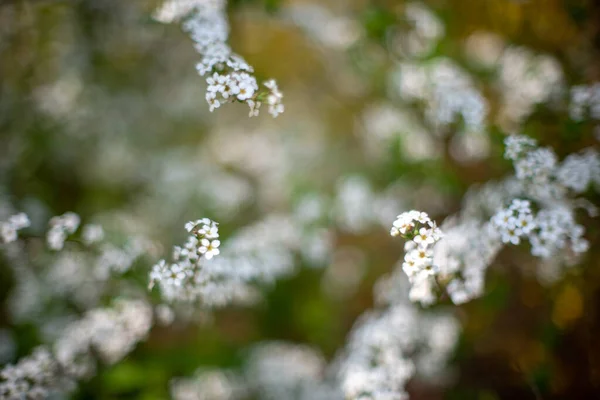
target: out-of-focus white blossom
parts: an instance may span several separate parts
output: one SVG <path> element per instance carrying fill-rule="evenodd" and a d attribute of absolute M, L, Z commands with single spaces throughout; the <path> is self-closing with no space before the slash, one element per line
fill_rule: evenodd
<path fill-rule="evenodd" d="M 442 320 L 430 319 L 424 320 L 422 315 L 414 308 L 407 304 L 397 304 L 381 312 L 374 311 L 363 314 L 352 330 L 343 354 L 338 362 L 338 376 L 345 398 L 354 400 L 363 399 L 409 399 L 405 386 L 417 371 L 414 357 L 419 354 L 420 349 L 429 348 L 431 352 L 422 354 L 422 360 L 416 360 L 426 366 L 430 362 L 437 363 L 437 367 L 444 363 L 454 346 L 458 331 L 456 322 L 448 323 L 447 316 Z M 438 341 L 439 336 L 445 337 L 445 342 Z M 422 335 L 422 329 L 427 329 L 428 334 Z M 427 328 L 422 325 L 426 320 Z M 443 332 L 434 332 L 443 328 Z"/>
<path fill-rule="evenodd" d="M 82 232 L 82 239 L 84 243 L 88 246 L 99 242 L 104 239 L 104 231 L 102 226 L 93 224 L 88 224 L 83 227 Z"/>
<path fill-rule="evenodd" d="M 192 377 L 175 379 L 171 381 L 170 386 L 171 398 L 174 400 L 231 400 L 245 398 L 242 394 L 248 390 L 236 375 L 231 371 L 199 369 Z"/>
<path fill-rule="evenodd" d="M 65 241 L 69 235 L 75 233 L 79 226 L 80 222 L 80 216 L 72 212 L 68 212 L 60 216 L 56 216 L 50 219 L 49 224 L 50 228 L 47 233 L 46 236 L 47 243 L 50 249 L 55 250 L 62 250 Z"/>
<path fill-rule="evenodd" d="M 592 182 L 600 188 L 600 157 L 595 149 L 589 149 L 579 154 L 571 154 L 563 161 L 556 172 L 556 177 L 559 183 L 568 188 L 576 193 L 581 193 L 585 192 Z"/>
<path fill-rule="evenodd" d="M 591 85 L 581 85 L 572 87 L 570 93 L 570 97 L 569 112 L 572 119 L 576 121 L 581 121 L 585 119 L 588 114 L 591 119 L 600 120 L 600 83 L 595 83 Z"/>
<path fill-rule="evenodd" d="M 229 400 L 258 398 L 268 400 L 342 400 L 343 396 L 334 379 L 328 376 L 325 361 L 320 353 L 311 347 L 282 342 L 265 342 L 254 346 L 250 351 L 243 369 L 237 372 L 229 370 L 207 369 L 201 368 L 192 377 L 175 379 L 171 383 L 171 395 L 176 400 Z"/>
<path fill-rule="evenodd" d="M 412 28 L 407 32 L 399 32 L 395 39 L 399 42 L 401 54 L 407 57 L 420 57 L 428 55 L 434 49 L 440 38 L 445 34 L 445 29 L 439 18 L 427 7 L 423 3 L 417 2 L 409 2 L 404 9 L 404 17 L 406 21 Z"/>
<path fill-rule="evenodd" d="M 44 347 L 38 347 L 28 356 L 23 358 L 15 365 L 6 365 L 0 372 L 0 398 L 8 400 L 33 399 L 42 399 L 50 397 L 50 395 L 66 389 L 72 386 L 70 382 L 62 377 L 59 365 L 55 360 L 49 350 Z"/>
<path fill-rule="evenodd" d="M 435 126 L 446 126 L 457 121 L 460 117 L 464 122 L 465 129 L 475 132 L 484 132 L 488 110 L 487 101 L 474 86 L 469 76 L 451 60 L 443 58 L 439 58 L 422 64 L 410 63 L 401 63 L 392 75 L 392 82 L 399 96 L 404 100 L 410 102 L 418 101 L 425 102 L 427 106 L 425 112 L 427 119 Z"/>
<path fill-rule="evenodd" d="M 142 300 L 122 300 L 116 302 L 114 308 L 96 309 L 88 311 L 83 318 L 67 326 L 51 350 L 44 347 L 37 348 L 31 355 L 20 360 L 16 365 L 4 367 L 0 372 L 0 396 L 4 399 L 44 399 L 55 393 L 66 393 L 74 388 L 74 382 L 87 376 L 95 369 L 94 354 L 98 354 L 105 363 L 112 364 L 120 360 L 133 349 L 136 343 L 145 338 L 152 324 L 152 308 Z"/>
<path fill-rule="evenodd" d="M 541 210 L 537 215 L 535 221 L 537 228 L 530 235 L 529 239 L 532 246 L 531 251 L 533 255 L 545 258 L 556 257 L 559 252 L 569 246 L 574 253 L 578 254 L 586 252 L 589 248 L 589 244 L 587 240 L 582 237 L 585 231 L 583 226 L 576 223 L 572 210 L 565 205 L 557 205 L 551 208 Z"/>
<path fill-rule="evenodd" d="M 559 94 L 563 86 L 563 76 L 562 69 L 558 61 L 550 56 L 534 54 L 529 49 L 522 47 L 507 47 L 499 61 L 498 88 L 502 95 L 502 104 L 499 115 L 502 121 L 510 129 L 530 115 L 535 105 L 543 103 L 551 99 L 553 95 Z"/>
<path fill-rule="evenodd" d="M 315 398 L 322 398 L 316 395 L 325 384 L 324 379 L 326 364 L 321 354 L 308 346 L 296 345 L 280 342 L 266 342 L 253 347 L 247 362 L 245 375 L 249 386 L 258 394 L 258 398 L 269 400 L 307 400 Z M 334 390 L 330 390 L 332 397 L 323 397 L 331 400 L 342 399 L 341 393 Z"/>
<path fill-rule="evenodd" d="M 66 327 L 62 335 L 54 345 L 53 350 L 56 360 L 69 375 L 78 379 L 82 378 L 95 369 L 92 354 L 98 354 L 106 364 L 113 364 L 119 361 L 132 350 L 137 343 L 145 338 L 152 325 L 152 308 L 146 302 L 139 300 L 122 300 L 116 302 L 112 308 L 95 309 L 88 311 L 82 319 L 73 323 Z"/>
<path fill-rule="evenodd" d="M 16 241 L 18 237 L 18 231 L 26 228 L 30 226 L 30 221 L 28 217 L 25 213 L 20 213 L 10 216 L 6 222 L 0 222 L 0 238 L 2 243 L 10 243 Z"/>
<path fill-rule="evenodd" d="M 287 18 L 300 27 L 314 40 L 328 48 L 336 50 L 345 50 L 352 46 L 360 37 L 362 33 L 362 28 L 356 20 L 347 16 L 334 14 L 321 4 L 313 3 L 292 3 L 282 8 L 282 15 Z"/>

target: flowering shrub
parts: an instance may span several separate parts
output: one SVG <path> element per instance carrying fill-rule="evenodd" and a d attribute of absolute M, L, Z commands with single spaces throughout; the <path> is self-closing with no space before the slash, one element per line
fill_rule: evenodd
<path fill-rule="evenodd" d="M 489 0 L 495 14 L 460 1 L 387 3 L 227 2 L 222 0 L 171 0 L 138 2 L 11 2 L 0 4 L 1 125 L 4 133 L 0 158 L 0 399 L 84 398 L 342 400 L 430 398 L 551 398 L 596 396 L 594 344 L 588 337 L 600 327 L 595 311 L 599 291 L 597 211 L 600 182 L 598 87 L 591 65 L 597 65 L 593 24 L 559 5 Z M 278 119 L 248 119 L 230 105 L 211 115 L 224 104 L 244 102 L 251 118 L 264 109 L 275 118 L 284 112 L 282 91 L 270 75 L 281 79 L 288 111 Z M 595 12 L 591 3 L 580 6 L 591 16 Z"/>

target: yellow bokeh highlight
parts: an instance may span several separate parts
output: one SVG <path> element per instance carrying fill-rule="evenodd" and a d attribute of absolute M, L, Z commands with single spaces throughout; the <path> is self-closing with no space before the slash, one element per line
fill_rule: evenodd
<path fill-rule="evenodd" d="M 583 299 L 581 294 L 577 287 L 572 284 L 568 284 L 562 288 L 555 301 L 552 316 L 553 323 L 560 329 L 564 329 L 582 316 L 584 307 L 583 303 Z"/>

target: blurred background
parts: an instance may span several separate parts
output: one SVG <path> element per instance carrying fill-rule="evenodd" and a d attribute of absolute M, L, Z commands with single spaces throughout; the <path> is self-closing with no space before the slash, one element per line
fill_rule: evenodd
<path fill-rule="evenodd" d="M 378 277 L 390 271 L 402 256 L 402 244 L 388 235 L 396 214 L 416 207 L 439 221 L 460 210 L 461 200 L 470 187 L 511 174 L 512 166 L 502 155 L 505 134 L 523 132 L 554 148 L 560 157 L 598 143 L 600 127 L 592 118 L 573 120 L 567 106 L 570 87 L 600 80 L 600 4 L 593 0 L 493 0 L 369 1 L 237 0 L 228 2 L 232 48 L 254 66 L 257 78 L 277 78 L 287 111 L 274 120 L 267 114 L 248 119 L 246 105 L 229 104 L 210 114 L 204 96 L 206 85 L 193 68 L 199 57 L 179 24 L 164 25 L 151 19 L 159 0 L 0 0 L 0 208 L 26 211 L 40 233 L 49 217 L 73 210 L 86 220 L 103 224 L 108 235 L 140 234 L 164 245 L 91 299 L 82 273 L 59 270 L 44 255 L 32 256 L 33 280 L 14 269 L 12 257 L 0 256 L 0 364 L 13 363 L 40 343 L 51 342 L 58 328 L 88 307 L 105 304 L 123 292 L 144 290 L 151 263 L 184 239 L 183 223 L 204 216 L 219 221 L 222 240 L 253 222 L 283 215 L 302 223 L 294 275 L 262 288 L 264 298 L 252 307 L 230 307 L 207 315 L 183 308 L 172 325 L 154 327 L 148 339 L 119 364 L 103 368 L 72 395 L 74 399 L 165 399 L 173 377 L 191 376 L 198 367 L 237 368 L 243 361 L 247 347 L 269 339 L 314 345 L 330 360 L 342 346 L 357 316 L 373 306 L 373 286 Z M 412 399 L 600 399 L 600 232 L 597 220 L 581 215 L 592 247 L 577 266 L 565 269 L 548 262 L 542 269 L 525 248 L 504 249 L 486 275 L 486 295 L 458 308 L 446 301 L 422 312 L 450 311 L 461 323 L 461 336 L 443 378 L 412 380 L 408 388 Z M 469 88 L 470 98 L 459 121 L 448 121 L 431 100 L 437 81 L 457 79 Z M 597 192 L 588 199 L 600 205 Z"/>

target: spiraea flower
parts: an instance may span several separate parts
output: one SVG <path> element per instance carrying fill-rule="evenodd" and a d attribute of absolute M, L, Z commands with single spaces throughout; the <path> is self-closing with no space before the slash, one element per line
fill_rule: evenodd
<path fill-rule="evenodd" d="M 194 42 L 195 49 L 202 57 L 195 67 L 201 76 L 206 76 L 207 89 L 205 97 L 211 112 L 227 103 L 237 102 L 246 103 L 250 109 L 250 116 L 258 116 L 260 104 L 264 102 L 269 105 L 269 113 L 274 117 L 283 112 L 282 96 L 274 80 L 269 80 L 264 83 L 266 90 L 260 90 L 257 78 L 253 75 L 254 69 L 241 56 L 233 52 L 227 44 L 229 29 L 225 8 L 226 4 L 225 0 L 168 0 L 154 13 L 154 18 L 160 22 L 167 23 L 183 20 L 182 26 Z"/>

